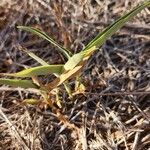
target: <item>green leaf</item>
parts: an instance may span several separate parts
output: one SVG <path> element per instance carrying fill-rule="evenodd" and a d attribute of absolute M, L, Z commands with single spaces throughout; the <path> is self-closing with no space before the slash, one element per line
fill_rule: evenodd
<path fill-rule="evenodd" d="M 22 29 L 24 30 L 32 33 L 39 36 L 40 37 L 48 41 L 52 44 L 56 46 L 59 50 L 62 54 L 63 52 L 63 54 L 68 60 L 70 57 L 71 54 L 72 56 L 71 52 L 60 45 L 53 39 L 50 37 L 44 32 L 40 31 L 41 30 L 32 27 L 22 26 L 17 26 L 17 28 Z"/>
<path fill-rule="evenodd" d="M 138 6 L 125 15 L 120 18 L 109 26 L 107 27 L 92 40 L 83 50 L 84 51 L 89 51 L 87 50 L 94 46 L 96 46 L 96 47 L 100 46 L 111 36 L 119 29 L 127 22 L 140 12 L 140 11 L 149 6 L 150 6 L 150 1 L 146 1 L 148 2 L 145 2 L 139 6 Z"/>
<path fill-rule="evenodd" d="M 32 88 L 39 89 L 37 85 L 35 84 L 30 80 L 25 80 L 11 79 L 6 79 L 0 78 L 0 84 L 3 84 L 15 87 L 28 88 Z"/>
<path fill-rule="evenodd" d="M 16 73 L 9 74 L 5 73 L 1 73 L 0 75 L 12 76 L 17 77 L 30 77 L 42 75 L 47 75 L 51 73 L 53 73 L 60 74 L 63 68 L 63 65 L 47 65 L 45 66 L 40 66 L 27 69 L 24 70 Z"/>
<path fill-rule="evenodd" d="M 40 58 L 36 55 L 30 51 L 26 50 L 28 49 L 22 48 L 20 49 L 23 50 L 25 52 L 31 57 L 35 60 L 40 64 L 44 66 L 46 65 L 50 65 L 44 61 L 44 60 Z"/>
<path fill-rule="evenodd" d="M 65 72 L 66 71 L 71 70 L 79 64 L 83 59 L 83 54 L 82 53 L 78 53 L 76 54 L 75 54 L 70 58 L 69 59 L 65 64 L 64 67 Z"/>

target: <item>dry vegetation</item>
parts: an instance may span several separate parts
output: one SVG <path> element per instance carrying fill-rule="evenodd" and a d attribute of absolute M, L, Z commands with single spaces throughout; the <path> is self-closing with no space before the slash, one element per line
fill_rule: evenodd
<path fill-rule="evenodd" d="M 20 88 L 12 88 L 5 86 L 0 86 L 0 149 L 7 150 L 80 150 L 84 149 L 95 150 L 148 150 L 150 147 L 150 111 L 149 107 L 150 103 L 150 15 L 150 9 L 147 8 L 126 25 L 106 42 L 92 57 L 82 72 L 82 81 L 86 88 L 85 94 L 76 95 L 73 99 L 69 100 L 66 92 L 62 92 L 62 105 L 61 114 L 65 115 L 73 127 L 69 127 L 61 122 L 56 115 L 52 112 L 50 108 L 43 108 L 35 106 L 22 105 L 22 100 L 33 97 L 40 98 L 34 91 L 25 90 Z M 16 29 L 16 25 L 25 25 L 37 27 L 45 31 L 65 47 L 70 48 L 73 52 L 77 52 L 82 48 L 102 29 L 124 13 L 138 4 L 142 0 L 85 0 L 79 1 L 71 0 L 1 0 L 0 7 L 0 72 L 15 72 L 29 66 L 35 66 L 38 64 L 28 56 L 17 49 L 16 45 L 20 44 L 36 54 L 51 64 L 60 63 L 64 62 L 61 55 L 47 42 L 37 37 L 22 31 Z M 52 80 L 53 76 L 40 79 L 44 82 Z M 80 129 L 79 133 L 74 129 L 74 125 Z M 74 85 L 71 80 L 70 85 Z"/>

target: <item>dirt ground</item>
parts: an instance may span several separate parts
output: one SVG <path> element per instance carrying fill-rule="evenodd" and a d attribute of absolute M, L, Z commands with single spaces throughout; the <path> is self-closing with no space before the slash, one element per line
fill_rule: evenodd
<path fill-rule="evenodd" d="M 90 59 L 82 71 L 82 81 L 86 88 L 85 94 L 79 94 L 70 99 L 64 90 L 61 94 L 63 107 L 59 110 L 68 120 L 73 127 L 69 127 L 59 120 L 55 113 L 49 108 L 42 108 L 37 106 L 27 105 L 22 105 L 22 101 L 27 98 L 35 98 L 40 99 L 40 96 L 33 91 L 10 87 L 3 85 L 0 86 L 0 150 L 87 150 L 148 150 L 150 147 L 150 51 L 150 10 L 148 7 L 139 14 L 116 33 L 101 47 L 94 54 Z M 24 53 L 18 50 L 17 45 L 19 44 L 42 58 L 50 64 L 59 64 L 65 61 L 55 47 L 34 35 L 27 33 L 16 28 L 17 25 L 23 25 L 36 27 L 44 31 L 65 47 L 69 49 L 74 53 L 79 52 L 86 44 L 109 24 L 129 10 L 139 4 L 143 0 L 47 0 L 0 0 L 0 72 L 15 72 L 30 66 L 36 66 L 40 65 Z M 55 78 L 51 75 L 46 77 L 41 78 L 42 82 L 47 82 Z M 80 138 L 74 127 L 80 128 Z M 73 79 L 68 83 L 73 86 Z M 65 88 L 61 85 L 61 89 Z"/>

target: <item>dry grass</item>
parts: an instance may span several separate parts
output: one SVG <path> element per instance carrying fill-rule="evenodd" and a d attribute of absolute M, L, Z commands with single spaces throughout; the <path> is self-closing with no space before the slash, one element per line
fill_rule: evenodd
<path fill-rule="evenodd" d="M 14 89 L 4 86 L 0 86 L 0 149 L 11 150 L 77 150 L 85 149 L 94 150 L 131 150 L 148 150 L 150 147 L 150 128 L 149 124 L 150 120 L 150 112 L 149 108 L 150 100 L 150 34 L 150 10 L 146 9 L 127 24 L 104 44 L 102 48 L 94 54 L 82 72 L 82 79 L 87 91 L 84 95 L 76 95 L 71 101 L 65 92 L 62 95 L 62 106 L 61 113 L 67 117 L 72 125 L 74 125 L 80 129 L 80 131 L 75 130 L 64 125 L 50 109 L 46 109 L 33 106 L 25 106 L 20 103 L 24 98 L 35 97 L 40 98 L 35 91 L 24 90 L 19 88 Z M 35 0 L 26 1 L 12 0 L 2 0 L 0 8 L 0 72 L 15 72 L 25 67 L 38 65 L 25 54 L 17 50 L 16 46 L 18 43 L 27 48 L 51 64 L 60 63 L 64 61 L 59 53 L 50 45 L 46 42 L 36 37 L 16 29 L 16 25 L 28 25 L 40 28 L 45 31 L 66 47 L 70 48 L 74 52 L 78 51 L 88 43 L 94 35 L 126 11 L 138 4 L 142 0 L 118 0 L 114 1 L 110 0 L 105 1 L 95 0 L 72 1 L 66 0 L 51 1 Z M 52 80 L 53 76 L 41 80 L 45 82 Z M 74 83 L 70 82 L 70 85 Z"/>

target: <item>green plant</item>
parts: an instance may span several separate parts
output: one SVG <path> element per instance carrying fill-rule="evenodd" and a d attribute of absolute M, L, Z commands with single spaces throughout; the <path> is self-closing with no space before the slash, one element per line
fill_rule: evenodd
<path fill-rule="evenodd" d="M 45 33 L 37 29 L 31 27 L 19 26 L 18 27 L 18 28 L 32 33 L 37 35 L 42 38 L 48 41 L 52 44 L 56 46 L 58 49 L 64 56 L 67 60 L 68 61 L 64 64 L 56 65 L 50 65 L 31 52 L 30 52 L 25 49 L 24 50 L 27 54 L 37 61 L 41 66 L 29 68 L 19 72 L 10 74 L 6 73 L 1 73 L 0 75 L 5 76 L 17 77 L 24 78 L 28 77 L 32 79 L 29 80 L 15 79 L 8 79 L 0 78 L 0 84 L 6 84 L 12 86 L 20 87 L 25 88 L 32 88 L 37 89 L 42 96 L 44 101 L 48 103 L 50 106 L 54 106 L 50 100 L 49 95 L 54 92 L 56 93 L 57 103 L 57 105 L 61 107 L 58 94 L 59 89 L 58 88 L 59 85 L 64 84 L 65 87 L 70 97 L 71 95 L 72 97 L 72 93 L 67 82 L 67 80 L 76 76 L 78 76 L 81 70 L 84 66 L 89 58 L 98 47 L 102 45 L 105 41 L 119 29 L 128 21 L 136 15 L 142 10 L 147 7 L 150 6 L 150 1 L 146 1 L 129 12 L 110 25 L 106 28 L 100 33 L 91 41 L 89 43 L 81 52 L 74 54 L 72 54 L 69 50 L 64 48 L 51 38 Z M 37 77 L 41 75 L 47 75 L 49 74 L 54 74 L 56 77 L 56 79 L 46 85 L 41 84 L 38 80 Z M 80 83 L 77 79 L 76 82 L 76 91 L 78 86 L 79 87 Z M 33 103 L 37 103 L 33 100 L 29 100 L 28 103 L 32 102 Z"/>

